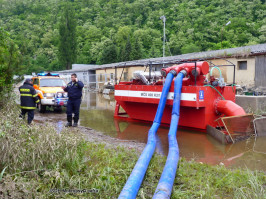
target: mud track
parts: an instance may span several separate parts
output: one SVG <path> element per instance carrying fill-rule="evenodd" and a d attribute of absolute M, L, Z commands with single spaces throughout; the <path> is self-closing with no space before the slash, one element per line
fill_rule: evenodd
<path fill-rule="evenodd" d="M 84 135 L 86 140 L 90 142 L 97 143 L 103 143 L 109 148 L 115 148 L 118 146 L 124 147 L 128 149 L 133 149 L 137 152 L 141 153 L 144 148 L 146 144 L 135 141 L 123 140 L 111 137 L 93 129 L 89 127 L 80 126 L 76 127 L 71 127 L 67 128 L 65 127 L 66 121 L 66 114 L 63 112 L 48 111 L 45 113 L 39 113 L 36 109 L 35 114 L 34 123 L 43 125 L 48 124 L 53 126 L 58 130 L 56 131 L 60 132 L 64 129 L 68 129 L 72 131 L 72 132 L 76 134 L 80 134 Z"/>

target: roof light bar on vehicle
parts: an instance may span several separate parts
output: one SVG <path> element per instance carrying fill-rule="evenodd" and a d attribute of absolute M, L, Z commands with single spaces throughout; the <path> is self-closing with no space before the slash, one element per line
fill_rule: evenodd
<path fill-rule="evenodd" d="M 38 73 L 37 76 L 54 76 L 59 77 L 59 74 L 57 73 Z"/>

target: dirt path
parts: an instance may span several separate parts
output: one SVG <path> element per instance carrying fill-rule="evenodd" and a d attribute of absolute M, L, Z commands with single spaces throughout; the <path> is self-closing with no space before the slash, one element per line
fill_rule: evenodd
<path fill-rule="evenodd" d="M 85 139 L 88 141 L 95 143 L 103 143 L 108 147 L 112 148 L 113 147 L 121 146 L 126 148 L 129 149 L 134 149 L 138 152 L 142 152 L 146 144 L 135 141 L 123 140 L 111 137 L 93 129 L 89 127 L 80 126 L 78 127 L 71 127 L 67 129 L 69 129 L 75 133 L 85 135 Z M 47 123 L 55 127 L 60 133 L 63 129 L 67 128 L 65 126 L 66 121 L 65 118 L 65 113 L 50 112 L 44 113 L 46 114 L 41 114 L 37 111 L 35 111 L 35 114 L 34 123 L 43 124 Z"/>

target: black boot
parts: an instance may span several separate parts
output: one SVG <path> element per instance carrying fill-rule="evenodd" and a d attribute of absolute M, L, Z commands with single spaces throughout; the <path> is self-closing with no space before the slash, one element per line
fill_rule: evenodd
<path fill-rule="evenodd" d="M 66 125 L 65 126 L 65 127 L 69 127 L 72 126 L 72 117 L 70 116 L 71 117 L 67 116 L 67 121 L 68 121 Z"/>
<path fill-rule="evenodd" d="M 73 119 L 74 121 L 73 127 L 77 127 L 78 125 L 78 121 L 79 119 L 74 117 Z"/>

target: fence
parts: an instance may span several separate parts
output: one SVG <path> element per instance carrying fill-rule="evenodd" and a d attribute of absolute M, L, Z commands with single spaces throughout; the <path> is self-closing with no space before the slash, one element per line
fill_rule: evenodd
<path fill-rule="evenodd" d="M 112 85 L 115 81 L 115 78 L 113 73 L 95 74 L 96 73 L 82 72 L 75 72 L 77 75 L 79 80 L 83 82 L 86 88 L 90 91 L 99 91 L 103 87 L 106 82 L 110 82 Z M 71 80 L 71 74 L 63 73 L 59 75 L 63 78 L 67 81 L 65 82 L 70 82 Z"/>

